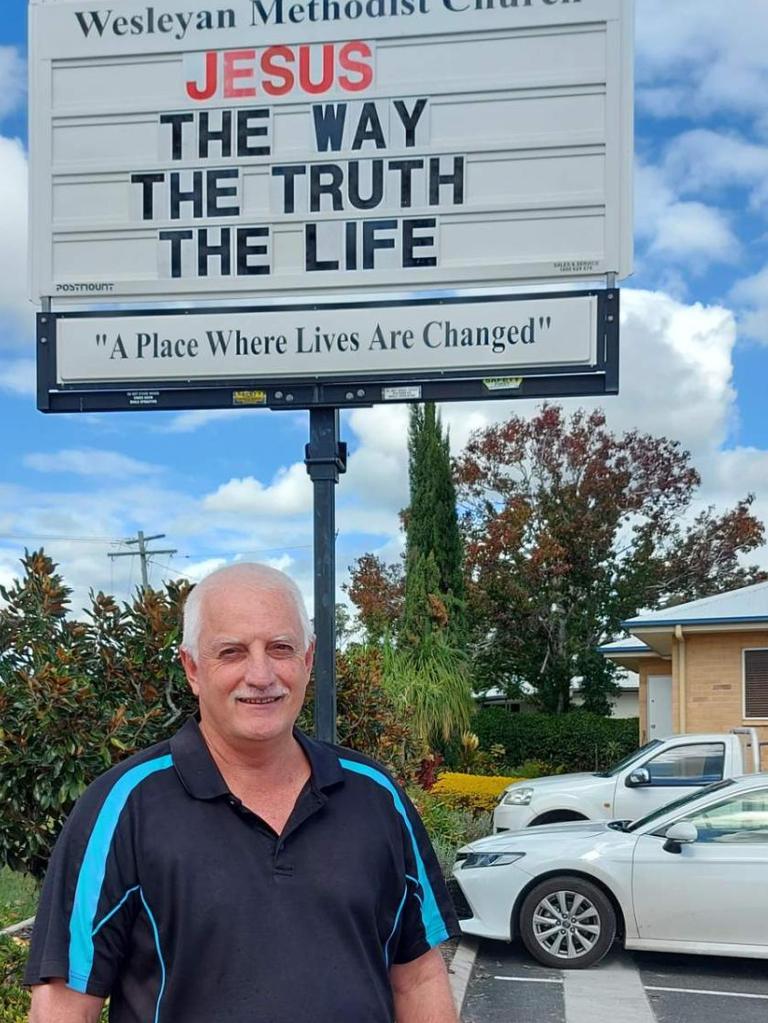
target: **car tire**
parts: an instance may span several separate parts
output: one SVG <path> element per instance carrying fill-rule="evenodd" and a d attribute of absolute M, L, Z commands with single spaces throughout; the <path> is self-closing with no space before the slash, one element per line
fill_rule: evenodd
<path fill-rule="evenodd" d="M 617 928 L 616 912 L 610 900 L 598 886 L 584 879 L 564 875 L 547 879 L 531 890 L 524 900 L 519 913 L 519 934 L 528 952 L 544 966 L 559 969 L 574 969 L 592 967 L 605 956 L 615 940 Z"/>

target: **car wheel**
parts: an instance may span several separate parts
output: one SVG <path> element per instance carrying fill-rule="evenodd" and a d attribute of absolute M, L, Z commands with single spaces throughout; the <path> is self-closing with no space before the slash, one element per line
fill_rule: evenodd
<path fill-rule="evenodd" d="M 573 877 L 563 876 L 548 879 L 535 887 L 526 897 L 520 911 L 519 930 L 523 943 L 532 956 L 544 965 L 556 968 L 585 968 L 598 963 L 607 953 L 615 939 L 617 926 L 616 913 L 610 901 L 600 888 L 588 881 Z"/>

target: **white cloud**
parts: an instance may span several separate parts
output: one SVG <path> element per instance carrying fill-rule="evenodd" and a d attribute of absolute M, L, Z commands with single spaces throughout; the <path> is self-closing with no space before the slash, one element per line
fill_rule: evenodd
<path fill-rule="evenodd" d="M 262 516 L 296 516 L 310 513 L 312 506 L 312 486 L 303 463 L 295 463 L 288 468 L 281 468 L 271 484 L 266 486 L 252 476 L 228 481 L 203 499 L 203 509 L 219 514 L 239 516 L 244 514 Z"/>
<path fill-rule="evenodd" d="M 668 260 L 686 263 L 687 272 L 702 271 L 714 263 L 732 262 L 738 257 L 740 246 L 725 217 L 719 210 L 699 202 L 682 201 L 676 197 L 658 167 L 638 166 L 636 173 L 636 231 L 638 238 L 648 240 L 650 253 Z"/>
<path fill-rule="evenodd" d="M 732 299 L 743 307 L 740 323 L 744 331 L 749 337 L 762 343 L 768 345 L 768 264 L 755 274 L 738 282 L 732 290 L 731 295 Z"/>
<path fill-rule="evenodd" d="M 768 89 L 768 67 L 764 58 L 768 48 L 768 28 L 764 0 L 742 0 L 728 5 L 716 0 L 642 0 L 638 5 L 636 31 L 638 98 L 646 110 L 664 115 L 700 116 L 715 113 L 737 113 L 755 116 L 759 121 L 765 117 L 765 96 Z"/>
<path fill-rule="evenodd" d="M 20 106 L 26 91 L 26 64 L 20 53 L 14 46 L 0 46 L 0 119 L 12 113 Z"/>
<path fill-rule="evenodd" d="M 6 391 L 26 397 L 34 396 L 36 392 L 36 368 L 34 360 L 30 359 L 0 360 L 0 389 Z"/>
<path fill-rule="evenodd" d="M 27 161 L 21 142 L 0 136 L 0 237 L 2 241 L 0 248 L 0 346 L 18 347 L 31 344 L 33 336 L 33 308 L 27 297 Z"/>
<path fill-rule="evenodd" d="M 681 193 L 710 193 L 734 186 L 750 188 L 750 205 L 755 209 L 764 207 L 768 201 L 768 147 L 751 142 L 734 133 L 727 134 L 710 130 L 698 129 L 680 134 L 667 146 L 664 157 L 665 178 Z"/>
<path fill-rule="evenodd" d="M 167 423 L 160 427 L 162 432 L 173 433 L 191 433 L 213 422 L 244 414 L 242 409 L 211 409 L 209 410 L 195 410 L 183 412 L 176 415 Z"/>
<path fill-rule="evenodd" d="M 130 476 L 151 475 L 162 471 L 161 467 L 129 457 L 117 452 L 88 448 L 64 449 L 54 453 L 29 453 L 24 458 L 24 464 L 38 471 L 48 473 L 70 473 L 85 476 L 110 477 L 123 478 Z"/>

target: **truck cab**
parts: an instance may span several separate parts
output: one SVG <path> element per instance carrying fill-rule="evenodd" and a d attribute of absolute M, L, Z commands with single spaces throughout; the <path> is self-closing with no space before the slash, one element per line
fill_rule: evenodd
<path fill-rule="evenodd" d="M 651 741 L 605 771 L 544 777 L 516 783 L 506 789 L 494 813 L 493 823 L 494 833 L 565 821 L 613 819 L 637 819 L 675 799 L 720 780 L 760 770 L 760 743 L 755 729 L 739 728 L 727 733 L 679 735 Z"/>

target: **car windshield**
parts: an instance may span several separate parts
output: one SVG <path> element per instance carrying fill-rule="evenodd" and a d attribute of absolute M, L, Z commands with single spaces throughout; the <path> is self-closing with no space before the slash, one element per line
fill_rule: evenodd
<path fill-rule="evenodd" d="M 734 783 L 733 779 L 726 779 L 704 787 L 670 802 L 641 818 L 631 823 L 625 830 L 631 832 L 635 831 L 661 817 L 690 803 L 719 790 L 729 787 Z"/>
<path fill-rule="evenodd" d="M 601 777 L 610 777 L 614 776 L 619 772 L 647 754 L 651 750 L 661 745 L 661 740 L 654 739 L 627 756 L 604 772 L 595 772 L 596 776 Z"/>

